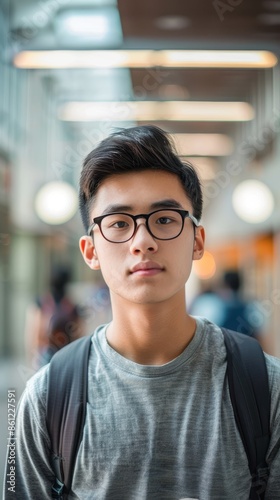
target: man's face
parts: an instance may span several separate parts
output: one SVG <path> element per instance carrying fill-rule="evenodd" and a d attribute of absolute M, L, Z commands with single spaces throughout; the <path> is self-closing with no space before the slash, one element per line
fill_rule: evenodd
<path fill-rule="evenodd" d="M 114 300 L 121 299 L 128 302 L 143 304 L 152 304 L 162 302 L 172 298 L 182 297 L 185 285 L 190 273 L 193 260 L 199 259 L 203 256 L 204 236 L 204 229 L 200 226 L 195 229 L 191 220 L 186 217 L 182 233 L 175 240 L 156 240 L 147 230 L 144 219 L 137 219 L 138 228 L 132 239 L 123 243 L 113 243 L 106 240 L 102 235 L 97 225 L 93 231 L 93 239 L 87 235 L 80 239 L 80 248 L 86 263 L 93 269 L 100 269 L 111 292 L 112 305 Z M 193 208 L 179 180 L 176 175 L 163 171 L 147 171 L 127 173 L 112 176 L 104 180 L 98 190 L 91 215 L 91 220 L 107 211 L 109 206 L 114 205 L 113 211 L 124 212 L 135 215 L 140 214 L 147 214 L 153 211 L 156 203 L 157 208 L 170 208 L 170 200 L 174 201 L 174 208 L 178 207 L 193 213 Z M 143 269 L 143 264 L 150 269 Z"/>

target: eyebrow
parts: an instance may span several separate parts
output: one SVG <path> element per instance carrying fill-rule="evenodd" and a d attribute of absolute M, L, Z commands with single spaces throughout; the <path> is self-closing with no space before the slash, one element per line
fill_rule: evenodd
<path fill-rule="evenodd" d="M 163 208 L 174 208 L 183 209 L 183 207 L 179 202 L 174 199 L 170 198 L 171 199 L 166 199 L 155 202 L 152 205 L 151 203 L 151 207 L 152 209 Z"/>
<path fill-rule="evenodd" d="M 154 202 L 150 205 L 150 210 L 154 210 L 162 208 L 174 208 L 183 209 L 182 205 L 177 201 L 174 199 L 169 198 L 171 199 L 165 199 Z M 105 215 L 116 212 L 123 212 L 132 211 L 135 209 L 130 205 L 115 204 L 111 204 L 106 207 L 106 208 L 102 213 L 102 215 Z"/>

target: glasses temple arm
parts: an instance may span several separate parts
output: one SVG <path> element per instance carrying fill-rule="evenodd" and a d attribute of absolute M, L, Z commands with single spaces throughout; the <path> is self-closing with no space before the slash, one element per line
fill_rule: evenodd
<path fill-rule="evenodd" d="M 93 223 L 89 226 L 87 233 L 87 236 L 91 236 L 93 234 L 91 234 L 95 225 L 97 224 L 95 222 Z"/>
<path fill-rule="evenodd" d="M 189 214 L 188 215 L 188 216 L 192 221 L 197 228 L 199 226 L 199 222 L 198 221 L 193 215 Z"/>

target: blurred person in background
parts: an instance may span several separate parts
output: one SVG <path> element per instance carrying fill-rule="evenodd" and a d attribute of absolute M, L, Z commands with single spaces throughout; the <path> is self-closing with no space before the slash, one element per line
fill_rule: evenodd
<path fill-rule="evenodd" d="M 224 271 L 222 278 L 221 283 L 215 286 L 208 287 L 195 298 L 189 308 L 189 312 L 196 316 L 204 316 L 211 321 L 222 327 L 248 335 L 258 339 L 260 335 L 263 324 L 263 319 L 261 315 L 258 311 L 258 306 L 256 301 L 248 300 L 244 298 L 242 291 L 242 279 L 241 272 L 234 269 L 229 269 Z"/>
<path fill-rule="evenodd" d="M 245 299 L 242 292 L 243 279 L 240 271 L 234 270 L 225 270 L 223 277 L 223 283 L 220 291 L 220 295 L 224 303 L 223 312 L 223 317 L 220 326 L 251 336 L 258 338 L 260 334 L 261 320 L 258 310 L 257 302 L 255 301 Z"/>
<path fill-rule="evenodd" d="M 48 343 L 42 351 L 40 358 L 41 366 L 48 363 L 56 352 L 68 344 L 81 337 L 82 329 L 82 320 L 78 309 L 75 305 L 72 309 L 66 312 L 59 309 L 51 316 L 48 327 L 47 335 Z"/>
<path fill-rule="evenodd" d="M 27 356 L 34 369 L 38 369 L 51 359 L 51 353 L 57 350 L 73 340 L 75 340 L 83 334 L 82 320 L 78 313 L 78 309 L 69 296 L 67 288 L 71 280 L 71 272 L 70 267 L 61 264 L 53 267 L 50 275 L 49 290 L 44 294 L 36 299 L 35 303 L 30 306 L 27 312 L 25 331 L 26 346 Z M 57 328 L 60 329 L 61 336 L 58 335 Z M 64 331 L 62 332 L 62 325 Z"/>
<path fill-rule="evenodd" d="M 197 295 L 193 299 L 188 308 L 189 313 L 194 316 L 202 316 L 206 318 L 210 321 L 220 326 L 222 322 L 224 314 L 223 313 L 223 302 L 218 292 L 218 288 L 213 284 L 208 284 L 207 282 L 205 287 L 203 280 L 201 283 L 201 289 Z"/>

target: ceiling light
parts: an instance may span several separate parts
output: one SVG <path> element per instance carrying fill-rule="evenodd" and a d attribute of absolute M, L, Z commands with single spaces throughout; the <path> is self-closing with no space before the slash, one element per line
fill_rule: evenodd
<path fill-rule="evenodd" d="M 273 211 L 274 205 L 274 201 L 273 196 L 269 188 L 263 182 L 256 180 L 247 180 L 240 183 L 233 192 L 232 201 L 234 209 L 238 216 L 243 220 L 250 223 L 259 223 L 268 219 Z"/>
<path fill-rule="evenodd" d="M 248 121 L 253 119 L 254 115 L 254 109 L 249 103 L 243 102 L 212 102 L 208 101 L 204 102 L 196 101 L 189 102 L 181 101 L 148 101 L 84 102 L 69 102 L 63 105 L 59 110 L 58 115 L 61 120 L 68 121 L 108 121 L 112 122 L 135 121 L 201 121 Z"/>
<path fill-rule="evenodd" d="M 107 6 L 102 8 L 82 9 L 65 9 L 59 12 L 55 18 L 55 26 L 57 35 L 61 35 L 64 37 L 74 37 L 85 38 L 88 40 L 96 42 L 121 42 L 122 38 L 122 32 L 118 9 L 113 6 Z"/>
<path fill-rule="evenodd" d="M 130 68 L 169 67 L 173 67 L 228 68 L 268 68 L 277 65 L 277 58 L 272 52 L 266 51 L 231 51 L 167 50 L 62 50 L 39 51 L 22 51 L 15 55 L 13 61 L 14 65 L 19 68 L 35 69 L 44 68 Z"/>
<path fill-rule="evenodd" d="M 179 30 L 184 28 L 190 25 L 191 23 L 189 19 L 183 16 L 178 16 L 172 15 L 174 16 L 163 16 L 159 17 L 155 20 L 155 24 L 159 29 L 166 30 Z"/>
<path fill-rule="evenodd" d="M 65 31 L 72 35 L 94 36 L 99 39 L 104 39 L 109 30 L 108 21 L 105 15 L 93 15 L 89 16 L 81 13 L 78 14 L 69 16 L 61 22 Z"/>
<path fill-rule="evenodd" d="M 173 134 L 174 141 L 178 151 L 180 155 L 187 156 L 193 155 L 204 156 L 226 156 L 230 155 L 233 151 L 233 142 L 231 138 L 224 134 Z"/>
<path fill-rule="evenodd" d="M 271 67 L 277 64 L 277 58 L 273 53 L 266 51 L 247 51 L 215 50 L 195 51 L 179 50 L 177 51 L 162 51 L 162 65 L 166 67 L 208 67 L 231 68 L 246 68 Z"/>
<path fill-rule="evenodd" d="M 42 221 L 48 224 L 55 225 L 64 223 L 71 219 L 76 213 L 78 206 L 78 202 L 76 190 L 68 183 L 59 181 L 53 181 L 55 182 L 50 182 L 44 185 L 38 192 L 35 199 L 35 209 L 37 214 Z"/>
<path fill-rule="evenodd" d="M 129 67 L 129 61 L 127 51 L 100 50 L 92 51 L 70 51 L 58 50 L 56 51 L 28 51 L 17 54 L 14 59 L 15 66 L 20 68 L 39 69 L 55 69 L 84 68 L 124 68 Z M 140 50 L 138 55 L 139 61 L 139 66 L 144 65 L 145 55 Z"/>

